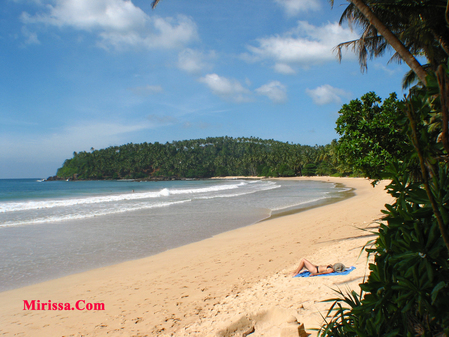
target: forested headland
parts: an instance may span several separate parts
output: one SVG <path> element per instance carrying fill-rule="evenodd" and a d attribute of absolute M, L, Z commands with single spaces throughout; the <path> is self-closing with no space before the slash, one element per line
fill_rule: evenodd
<path fill-rule="evenodd" d="M 166 179 L 205 178 L 227 176 L 250 176 L 279 177 L 327 175 L 332 176 L 367 176 L 373 179 L 380 179 L 390 175 L 385 172 L 385 167 L 392 159 L 410 152 L 407 146 L 407 138 L 401 121 L 401 103 L 393 92 L 384 101 L 372 91 L 359 98 L 341 106 L 336 124 L 336 131 L 340 138 L 326 145 L 317 145 L 313 146 L 249 137 L 232 138 L 227 136 L 168 142 L 164 144 L 158 142 L 135 144 L 131 143 L 119 146 L 112 146 L 104 149 L 78 152 L 74 152 L 72 158 L 65 161 L 62 167 L 58 169 L 56 179 L 91 180 L 118 179 L 159 180 Z"/>
<path fill-rule="evenodd" d="M 168 142 L 163 144 L 157 142 L 136 144 L 131 143 L 120 146 L 112 146 L 104 149 L 78 152 L 74 152 L 73 157 L 66 160 L 61 168 L 57 172 L 57 177 L 63 179 L 77 179 L 81 180 L 94 179 L 163 179 L 204 178 L 224 176 L 266 176 L 277 177 L 281 176 L 342 175 L 349 175 L 352 171 L 339 164 L 336 141 L 324 146 L 310 146 L 257 138 L 213 137 L 209 138 Z"/>

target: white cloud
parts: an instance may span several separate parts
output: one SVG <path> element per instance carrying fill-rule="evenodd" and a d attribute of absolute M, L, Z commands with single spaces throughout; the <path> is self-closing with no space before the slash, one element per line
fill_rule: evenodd
<path fill-rule="evenodd" d="M 310 96 L 317 105 L 323 105 L 327 104 L 334 103 L 340 104 L 342 102 L 341 97 L 349 97 L 350 93 L 344 90 L 333 87 L 327 84 L 326 84 L 313 89 L 306 89 L 306 93 Z"/>
<path fill-rule="evenodd" d="M 321 6 L 320 2 L 317 0 L 274 0 L 276 3 L 283 7 L 283 8 L 288 16 L 293 16 L 305 11 L 312 10 L 318 10 L 322 7 Z"/>
<path fill-rule="evenodd" d="M 48 9 L 48 13 L 40 13 L 32 17 L 27 13 L 23 13 L 23 21 L 31 23 L 36 22 L 40 22 L 61 27 L 64 26 L 71 26 L 77 29 L 85 30 L 96 29 L 114 30 L 118 31 L 131 30 L 144 25 L 147 15 L 139 8 L 134 6 L 131 1 L 115 0 L 56 0 L 54 5 L 49 4 L 45 7 Z"/>
<path fill-rule="evenodd" d="M 22 29 L 22 33 L 25 38 L 26 38 L 25 43 L 26 44 L 40 44 L 40 42 L 35 32 L 31 32 L 26 28 L 28 27 L 23 26 Z"/>
<path fill-rule="evenodd" d="M 128 0 L 55 0 L 53 5 L 48 4 L 45 11 L 34 15 L 23 12 L 22 21 L 27 24 L 34 24 L 41 23 L 62 28 L 67 27 L 96 33 L 100 38 L 99 45 L 105 48 L 112 46 L 116 48 L 131 47 L 162 48 L 179 48 L 192 41 L 198 39 L 197 28 L 193 20 L 185 16 L 179 15 L 176 19 L 170 18 L 151 17 Z"/>
<path fill-rule="evenodd" d="M 240 103 L 241 102 L 249 102 L 253 100 L 253 96 L 255 92 L 257 95 L 266 96 L 275 103 L 282 103 L 287 100 L 286 87 L 278 81 L 273 81 L 262 86 L 254 90 L 253 92 L 236 80 L 223 77 L 216 74 L 209 74 L 199 79 L 199 81 L 207 85 L 207 86 L 212 92 L 214 94 L 226 100 Z M 251 85 L 250 80 L 246 78 L 245 82 L 247 86 Z"/>
<path fill-rule="evenodd" d="M 336 59 L 333 49 L 340 43 L 358 38 L 357 34 L 353 32 L 348 28 L 344 28 L 337 23 L 330 23 L 318 27 L 310 24 L 304 21 L 298 21 L 297 27 L 282 35 L 276 35 L 269 37 L 257 39 L 258 46 L 248 46 L 249 55 L 242 55 L 246 60 L 259 61 L 265 59 L 271 59 L 276 63 L 275 70 L 291 71 L 285 66 L 290 66 L 292 71 L 291 65 L 301 65 L 305 67 L 312 64 L 318 64 Z"/>
<path fill-rule="evenodd" d="M 200 73 L 204 69 L 212 68 L 207 61 L 215 57 L 215 54 L 212 50 L 209 54 L 205 54 L 199 51 L 193 50 L 188 48 L 178 53 L 178 68 L 187 72 L 196 74 Z"/>
<path fill-rule="evenodd" d="M 286 91 L 286 87 L 278 81 L 273 81 L 260 87 L 255 90 L 257 94 L 266 96 L 271 99 L 274 103 L 284 103 L 287 99 Z"/>
<path fill-rule="evenodd" d="M 288 74 L 286 75 L 292 74 L 296 74 L 296 71 L 290 66 L 286 64 L 280 63 L 276 63 L 274 66 L 274 70 L 279 73 L 284 74 Z"/>
<path fill-rule="evenodd" d="M 392 75 L 396 73 L 397 69 L 393 69 L 389 68 L 382 64 L 376 62 L 375 64 L 374 62 L 374 67 L 377 69 L 384 71 L 386 73 L 391 76 Z"/>
<path fill-rule="evenodd" d="M 250 92 L 247 88 L 243 87 L 239 81 L 222 77 L 216 74 L 209 74 L 199 79 L 199 81 L 207 85 L 211 89 L 214 94 L 219 96 L 227 100 L 230 100 L 236 102 L 246 102 L 251 101 Z"/>

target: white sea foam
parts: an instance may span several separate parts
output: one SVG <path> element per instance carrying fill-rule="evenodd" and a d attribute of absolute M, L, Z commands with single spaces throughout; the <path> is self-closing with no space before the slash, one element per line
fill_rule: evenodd
<path fill-rule="evenodd" d="M 163 189 L 159 192 L 160 194 L 160 196 L 169 196 L 170 194 L 170 193 L 169 189 L 165 188 Z"/>
<path fill-rule="evenodd" d="M 8 202 L 0 203 L 0 227 L 16 225 L 33 224 L 80 219 L 152 208 L 164 207 L 195 200 L 203 200 L 227 197 L 231 198 L 280 187 L 276 183 L 268 181 L 258 184 L 237 181 L 230 183 L 220 183 L 207 186 L 201 185 L 197 186 L 188 185 L 184 188 L 163 188 L 159 190 L 140 192 L 131 192 L 83 197 L 62 198 L 58 199 L 35 200 L 16 202 Z"/>
<path fill-rule="evenodd" d="M 51 215 L 38 218 L 29 219 L 23 220 L 8 221 L 3 223 L 0 223 L 0 227 L 6 227 L 20 225 L 27 225 L 43 223 L 82 219 L 114 214 L 123 213 L 131 211 L 135 211 L 139 210 L 157 208 L 166 207 L 187 202 L 191 202 L 191 198 L 186 200 L 177 201 L 171 202 L 163 202 L 151 204 L 145 204 L 141 203 L 126 207 L 114 208 L 110 208 L 106 210 L 95 210 L 88 213 L 83 214 L 77 213 L 73 213 L 61 215 Z"/>
<path fill-rule="evenodd" d="M 70 207 L 78 205 L 82 205 L 128 201 L 143 199 L 150 199 L 168 197 L 171 195 L 176 195 L 209 193 L 237 189 L 246 185 L 246 183 L 242 182 L 238 184 L 226 185 L 216 185 L 209 187 L 185 189 L 171 189 L 165 188 L 158 191 L 127 193 L 78 198 L 62 199 L 56 199 L 40 200 L 16 202 L 10 202 L 0 203 L 0 213 L 19 211 L 43 209 L 48 209 L 56 207 Z"/>
<path fill-rule="evenodd" d="M 224 194 L 209 196 L 198 197 L 195 199 L 200 199 L 207 200 L 205 199 L 224 198 L 229 198 L 242 196 L 251 194 L 259 192 L 266 191 L 274 189 L 281 188 L 281 186 L 274 183 L 262 187 L 256 190 L 246 190 L 239 193 L 229 194 Z"/>
<path fill-rule="evenodd" d="M 52 199 L 35 201 L 15 202 L 9 202 L 0 204 L 0 213 L 28 210 L 43 209 L 58 207 L 69 207 L 77 205 L 95 204 L 98 203 L 115 202 L 127 200 L 134 200 L 152 198 L 157 198 L 162 196 L 161 191 L 157 192 L 131 193 L 109 195 L 80 198 L 60 199 Z"/>
<path fill-rule="evenodd" d="M 297 203 L 286 205 L 285 205 L 278 207 L 272 209 L 272 211 L 278 211 L 290 208 L 294 208 L 300 206 L 306 205 L 307 204 L 316 202 L 330 198 L 330 196 L 325 196 L 321 197 L 304 201 Z"/>
<path fill-rule="evenodd" d="M 330 197 L 325 190 L 311 194 L 300 184 L 264 180 L 244 181 L 235 180 L 223 182 L 204 182 L 180 184 L 166 184 L 167 187 L 156 190 L 97 195 L 93 196 L 40 200 L 0 203 L 0 227 L 17 225 L 32 224 L 80 219 L 152 208 L 166 207 L 182 203 L 193 201 L 200 203 L 209 202 L 208 200 L 226 198 L 226 202 L 219 202 L 216 207 L 223 209 L 249 208 L 253 207 L 278 211 L 320 201 Z M 288 185 L 289 192 L 285 193 L 282 187 Z M 196 203 L 191 207 L 196 207 L 201 204 Z M 266 192 L 279 189 L 279 192 Z"/>
<path fill-rule="evenodd" d="M 195 194 L 199 193 L 216 192 L 237 189 L 246 185 L 248 184 L 244 182 L 242 182 L 238 184 L 226 185 L 216 185 L 209 187 L 200 188 L 192 189 L 171 189 L 170 192 L 172 194 Z"/>

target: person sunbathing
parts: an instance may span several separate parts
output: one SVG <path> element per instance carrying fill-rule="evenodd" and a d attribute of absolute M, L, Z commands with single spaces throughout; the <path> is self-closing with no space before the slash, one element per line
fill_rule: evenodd
<path fill-rule="evenodd" d="M 304 258 L 302 258 L 298 267 L 294 272 L 293 276 L 294 276 L 301 272 L 301 270 L 305 268 L 306 269 L 310 272 L 310 276 L 314 276 L 324 274 L 329 274 L 335 272 L 342 272 L 345 270 L 345 266 L 341 263 L 336 263 L 332 265 L 331 264 L 326 266 L 322 265 L 323 266 L 318 266 L 313 264 L 309 261 Z"/>

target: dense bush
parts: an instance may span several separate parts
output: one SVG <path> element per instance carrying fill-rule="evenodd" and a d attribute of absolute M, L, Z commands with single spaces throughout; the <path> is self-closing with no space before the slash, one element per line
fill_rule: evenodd
<path fill-rule="evenodd" d="M 374 256 L 374 263 L 370 263 L 370 273 L 367 280 L 361 284 L 361 292 L 340 293 L 341 297 L 335 300 L 320 331 L 319 336 L 449 336 L 449 242 L 448 238 L 449 224 L 449 166 L 448 149 L 441 140 L 448 135 L 441 132 L 444 115 L 438 83 L 435 76 L 429 75 L 426 88 L 418 87 L 412 89 L 408 98 L 399 104 L 403 117 L 402 132 L 407 140 L 403 145 L 402 155 L 393 157 L 389 160 L 390 164 L 382 174 L 392 178 L 392 182 L 387 186 L 388 193 L 396 199 L 392 205 L 386 205 L 384 223 L 381 224 L 373 247 L 366 250 Z"/>

